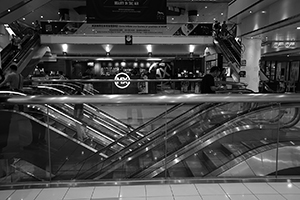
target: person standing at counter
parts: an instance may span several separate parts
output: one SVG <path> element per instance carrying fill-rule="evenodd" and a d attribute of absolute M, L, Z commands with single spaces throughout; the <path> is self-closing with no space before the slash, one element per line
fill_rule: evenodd
<path fill-rule="evenodd" d="M 218 75 L 219 77 L 220 71 L 218 67 L 213 67 L 210 69 L 210 73 L 205 75 L 202 80 L 201 83 L 201 87 L 200 85 L 201 90 L 201 94 L 214 94 L 217 92 L 215 91 L 219 89 L 215 84 L 215 80 L 214 80 Z"/>

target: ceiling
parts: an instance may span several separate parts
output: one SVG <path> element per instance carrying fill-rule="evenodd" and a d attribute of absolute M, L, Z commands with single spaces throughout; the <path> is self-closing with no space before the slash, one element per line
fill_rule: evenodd
<path fill-rule="evenodd" d="M 213 22 L 215 18 L 220 21 L 223 21 L 227 19 L 227 9 L 229 0 L 170 0 L 166 2 L 168 7 L 175 7 L 186 10 L 181 16 L 169 16 L 167 20 L 169 24 L 170 23 L 183 23 L 188 22 L 187 11 L 192 10 L 197 10 L 198 15 L 195 22 Z M 28 24 L 32 23 L 36 20 L 59 20 L 59 9 L 64 8 L 69 9 L 71 21 L 81 21 L 85 20 L 85 15 L 81 15 L 76 12 L 74 8 L 86 5 L 86 0 L 52 0 L 42 6 L 35 9 L 28 13 L 24 13 L 19 19 Z"/>

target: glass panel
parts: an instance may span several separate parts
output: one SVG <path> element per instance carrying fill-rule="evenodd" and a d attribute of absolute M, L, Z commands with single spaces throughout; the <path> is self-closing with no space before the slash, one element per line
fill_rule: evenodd
<path fill-rule="evenodd" d="M 49 165 L 47 131 L 47 125 L 43 117 L 33 117 L 28 114 L 28 107 L 24 105 L 1 104 L 0 109 L 0 121 L 1 139 L 0 160 L 1 164 L 0 171 L 0 182 L 5 183 L 23 182 L 42 181 L 49 181 L 51 175 Z"/>
<path fill-rule="evenodd" d="M 2 103 L 0 111 L 1 129 L 1 143 L 0 174 L 2 183 L 9 183 L 31 181 L 97 180 L 168 178 L 205 177 L 259 177 L 291 175 L 297 175 L 298 167 L 297 157 L 299 124 L 300 116 L 298 103 L 269 103 L 270 99 L 266 99 L 263 103 L 230 103 L 168 104 L 103 104 L 90 103 L 91 98 L 82 98 L 76 97 L 75 105 L 70 104 L 70 110 L 61 109 L 66 104 L 50 104 L 54 97 L 49 97 L 49 103 L 45 104 L 36 103 L 22 106 L 8 106 Z M 85 110 L 85 106 L 93 106 L 106 113 L 120 126 L 130 127 L 128 132 L 114 137 L 111 129 L 100 129 L 98 125 L 88 124 L 89 116 Z M 227 95 L 226 99 L 235 98 L 235 95 Z M 112 125 L 109 127 L 121 130 L 118 126 Z M 277 99 L 291 98 L 282 95 Z M 160 95 L 161 101 L 168 95 Z M 249 95 L 250 99 L 257 96 Z M 276 166 L 279 172 L 276 175 Z M 171 96 L 177 98 L 184 96 Z M 261 98 L 265 96 L 256 95 Z"/>

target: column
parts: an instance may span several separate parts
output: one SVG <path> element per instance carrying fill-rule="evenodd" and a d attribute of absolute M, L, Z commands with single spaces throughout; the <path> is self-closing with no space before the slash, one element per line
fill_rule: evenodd
<path fill-rule="evenodd" d="M 259 82 L 260 81 L 259 76 L 259 62 L 261 58 L 261 39 L 252 38 L 254 39 L 244 37 L 242 40 L 243 49 L 242 56 L 242 65 L 240 71 L 240 81 L 245 83 L 249 86 L 246 88 L 253 90 L 254 92 L 258 92 Z"/>

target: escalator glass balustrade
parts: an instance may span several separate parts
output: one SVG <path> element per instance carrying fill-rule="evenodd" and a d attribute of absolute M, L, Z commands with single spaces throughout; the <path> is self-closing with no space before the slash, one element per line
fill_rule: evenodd
<path fill-rule="evenodd" d="M 300 117 L 298 96 L 286 94 L 276 95 L 243 94 L 194 95 L 193 97 L 186 95 L 177 95 L 149 96 L 146 100 L 137 95 L 131 95 L 136 103 L 120 101 L 121 95 L 117 97 L 108 95 L 102 96 L 66 96 L 57 90 L 32 87 L 31 93 L 19 95 L 6 94 L 1 91 L 0 102 L 1 133 L 0 152 L 0 180 L 2 184 L 23 182 L 86 180 L 92 181 L 101 180 L 116 180 L 162 178 L 178 178 L 182 179 L 191 178 L 252 178 L 257 177 L 296 176 L 299 169 L 299 161 L 297 156 L 300 143 Z M 123 130 L 119 127 L 115 127 L 114 131 L 107 127 L 103 128 L 101 123 L 87 121 L 93 115 L 85 110 L 85 119 L 79 119 L 73 116 L 74 106 L 79 99 L 84 103 L 98 107 L 100 103 L 102 111 L 131 128 L 117 137 L 113 137 L 113 132 Z M 82 140 L 77 136 L 82 130 L 87 137 Z M 153 103 L 155 98 L 162 98 L 161 102 Z"/>

